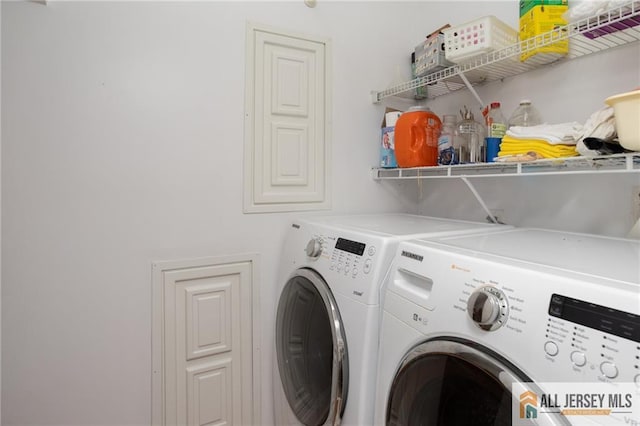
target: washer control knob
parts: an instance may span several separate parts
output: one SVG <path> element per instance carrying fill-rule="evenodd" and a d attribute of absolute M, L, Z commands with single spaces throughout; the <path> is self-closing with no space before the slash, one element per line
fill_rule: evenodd
<path fill-rule="evenodd" d="M 320 240 L 316 238 L 314 238 L 308 241 L 305 251 L 307 256 L 316 259 L 319 257 L 322 252 L 322 245 Z"/>
<path fill-rule="evenodd" d="M 604 362 L 600 365 L 600 369 L 603 375 L 608 378 L 611 379 L 615 378 L 618 374 L 618 370 L 615 364 L 608 362 Z"/>
<path fill-rule="evenodd" d="M 586 355 L 582 352 L 578 351 L 575 351 L 571 353 L 570 357 L 575 366 L 581 367 L 585 365 L 587 360 L 586 359 Z"/>
<path fill-rule="evenodd" d="M 506 321 L 508 310 L 508 305 L 505 295 L 498 289 L 492 286 L 485 286 L 478 289 L 471 294 L 467 302 L 467 313 L 472 320 L 477 326 L 486 331 L 493 331 L 501 327 Z"/>
<path fill-rule="evenodd" d="M 550 356 L 555 356 L 559 353 L 559 349 L 556 343 L 549 341 L 547 341 L 544 346 L 545 353 L 546 353 Z"/>

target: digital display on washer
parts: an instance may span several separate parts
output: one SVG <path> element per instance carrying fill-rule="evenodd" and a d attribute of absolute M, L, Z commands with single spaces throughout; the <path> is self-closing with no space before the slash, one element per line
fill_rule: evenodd
<path fill-rule="evenodd" d="M 640 343 L 640 316 L 622 311 L 556 294 L 553 294 L 549 306 L 549 315 L 624 338 Z"/>
<path fill-rule="evenodd" d="M 341 238 L 338 238 L 336 244 L 335 248 L 351 253 L 361 256 L 363 255 L 366 245 L 363 243 L 353 241 Z"/>

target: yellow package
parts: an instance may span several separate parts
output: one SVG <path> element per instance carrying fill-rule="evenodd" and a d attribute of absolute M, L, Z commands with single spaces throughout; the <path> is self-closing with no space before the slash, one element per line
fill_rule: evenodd
<path fill-rule="evenodd" d="M 524 62 L 535 55 L 536 59 L 544 63 L 553 61 L 568 53 L 569 43 L 566 32 L 566 28 L 567 22 L 562 17 L 569 7 L 565 5 L 539 5 L 533 7 L 520 18 L 520 37 L 522 48 L 522 52 L 519 59 Z"/>

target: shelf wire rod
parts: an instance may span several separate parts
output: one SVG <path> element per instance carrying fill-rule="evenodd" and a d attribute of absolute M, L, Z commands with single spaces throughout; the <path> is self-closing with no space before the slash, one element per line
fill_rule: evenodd
<path fill-rule="evenodd" d="M 493 223 L 498 224 L 499 222 L 491 212 L 473 185 L 468 179 L 467 177 L 463 176 L 461 178 L 464 183 L 465 183 L 488 216 L 488 217 Z"/>
<path fill-rule="evenodd" d="M 467 78 L 463 72 L 459 72 L 459 75 L 469 90 L 480 104 L 480 109 L 483 109 L 485 106 L 485 104 L 480 97 Z"/>

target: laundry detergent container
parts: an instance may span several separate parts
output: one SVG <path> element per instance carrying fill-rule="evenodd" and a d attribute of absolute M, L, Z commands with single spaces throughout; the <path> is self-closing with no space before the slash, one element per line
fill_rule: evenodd
<path fill-rule="evenodd" d="M 398 166 L 404 168 L 409 167 L 432 166 L 436 166 L 438 159 L 438 140 L 442 125 L 441 121 L 438 116 L 425 107 L 412 107 L 398 118 L 395 129 L 395 153 Z"/>

